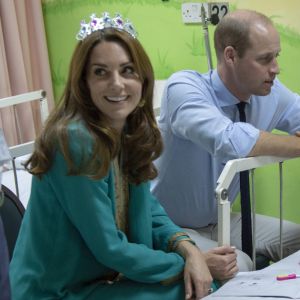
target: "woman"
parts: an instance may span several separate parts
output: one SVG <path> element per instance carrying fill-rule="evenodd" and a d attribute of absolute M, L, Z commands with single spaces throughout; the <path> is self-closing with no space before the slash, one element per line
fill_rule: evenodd
<path fill-rule="evenodd" d="M 149 59 L 135 36 L 135 31 L 130 23 L 124 23 L 119 15 L 112 19 L 105 13 L 101 19 L 93 16 L 90 24 L 82 23 L 78 36 L 79 41 L 72 58 L 68 79 L 62 101 L 50 116 L 41 135 L 37 140 L 35 150 L 26 166 L 34 176 L 30 200 L 19 235 L 11 265 L 12 299 L 144 299 L 192 299 L 195 295 L 198 300 L 207 294 L 213 280 L 201 252 L 184 232 L 170 221 L 156 199 L 150 194 L 148 181 L 156 176 L 156 170 L 152 162 L 161 153 L 162 145 L 160 134 L 156 124 L 152 106 L 154 75 Z"/>

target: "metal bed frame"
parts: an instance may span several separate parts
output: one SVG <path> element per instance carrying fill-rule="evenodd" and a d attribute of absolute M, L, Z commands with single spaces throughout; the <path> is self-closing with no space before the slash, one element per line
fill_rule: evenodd
<path fill-rule="evenodd" d="M 38 90 L 36 91 L 30 92 L 0 99 L 0 108 L 11 106 L 15 106 L 18 104 L 39 100 L 40 105 L 41 117 L 41 121 L 43 125 L 49 113 L 46 93 L 44 90 Z M 15 185 L 16 187 L 16 193 L 19 199 L 19 191 L 15 160 L 18 157 L 28 154 L 32 153 L 34 148 L 34 141 L 29 141 L 31 142 L 24 143 L 10 147 L 9 146 L 9 151 L 11 156 L 13 168 Z"/>
<path fill-rule="evenodd" d="M 282 176 L 282 165 L 285 160 L 293 159 L 290 157 L 260 156 L 257 157 L 252 157 L 239 159 L 229 160 L 226 164 L 217 181 L 217 186 L 215 190 L 215 193 L 218 205 L 218 241 L 219 245 L 230 245 L 230 203 L 228 199 L 228 189 L 235 175 L 241 171 L 250 170 L 251 188 L 251 194 L 252 228 L 253 233 L 252 236 L 255 237 L 256 226 L 255 217 L 255 196 L 254 173 L 255 169 L 271 164 L 278 163 L 279 167 L 279 178 L 280 192 L 279 197 L 280 219 L 280 227 L 279 231 L 280 239 L 280 259 L 283 255 L 282 234 L 283 225 L 282 186 L 283 181 Z M 253 238 L 253 269 L 256 270 L 256 249 L 255 238 Z"/>

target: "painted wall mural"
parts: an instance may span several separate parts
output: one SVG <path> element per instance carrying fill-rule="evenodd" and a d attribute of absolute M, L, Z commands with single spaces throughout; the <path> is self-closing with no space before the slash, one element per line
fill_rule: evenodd
<path fill-rule="evenodd" d="M 79 29 L 79 24 L 82 19 L 89 20 L 89 16 L 94 12 L 99 15 L 105 10 L 112 14 L 118 12 L 133 22 L 139 34 L 139 39 L 147 51 L 153 64 L 156 79 L 166 79 L 175 71 L 185 69 L 194 69 L 204 73 L 208 69 L 204 43 L 204 37 L 201 25 L 187 25 L 182 23 L 181 6 L 183 2 L 200 2 L 202 1 L 158 0 L 42 0 L 54 90 L 56 102 L 58 102 L 64 86 L 71 54 L 76 43 L 75 36 Z M 279 59 L 281 70 L 279 77 L 282 82 L 295 92 L 300 93 L 300 82 L 298 72 L 300 68 L 300 20 L 299 16 L 300 6 L 300 1 L 296 0 L 281 1 L 277 0 L 229 0 L 229 10 L 244 8 L 254 9 L 261 12 L 272 18 L 280 34 L 282 50 Z M 279 188 L 277 172 L 278 166 L 271 166 L 256 171 L 255 181 L 256 185 L 257 211 L 269 215 L 278 216 L 279 198 Z M 300 203 L 298 195 L 300 160 L 287 161 L 284 165 L 284 218 L 300 223 Z M 209 34 L 214 67 L 216 63 L 213 46 L 213 38 L 214 26 L 210 25 Z M 239 209 L 237 204 L 234 209 Z"/>

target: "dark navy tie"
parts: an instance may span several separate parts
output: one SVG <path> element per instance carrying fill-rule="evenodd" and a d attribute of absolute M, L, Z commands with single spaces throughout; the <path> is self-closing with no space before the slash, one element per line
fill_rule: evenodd
<path fill-rule="evenodd" d="M 249 177 L 249 171 L 244 171 L 240 173 L 240 186 L 241 206 L 242 228 L 242 250 L 249 255 L 250 258 L 252 258 L 252 238 L 251 205 L 250 200 Z M 239 112 L 240 122 L 246 122 L 246 118 L 245 109 L 246 102 L 241 102 L 237 104 Z"/>

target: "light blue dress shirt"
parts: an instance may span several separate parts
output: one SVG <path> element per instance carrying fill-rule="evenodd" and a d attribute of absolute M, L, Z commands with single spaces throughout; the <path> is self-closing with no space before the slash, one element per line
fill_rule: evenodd
<path fill-rule="evenodd" d="M 164 142 L 164 150 L 162 156 L 155 162 L 160 175 L 152 182 L 152 192 L 160 201 L 173 221 L 178 225 L 191 228 L 200 228 L 217 222 L 217 204 L 214 193 L 217 180 L 226 162 L 231 159 L 246 157 L 254 146 L 259 136 L 260 130 L 271 131 L 275 128 L 293 134 L 300 129 L 300 96 L 292 92 L 276 79 L 269 95 L 265 96 L 251 96 L 246 107 L 247 123 L 238 122 L 239 117 L 236 105 L 239 101 L 224 85 L 216 70 L 203 74 L 193 71 L 181 71 L 174 74 L 168 79 L 163 95 L 159 124 Z M 239 191 L 238 176 L 236 176 L 229 189 L 229 199 L 232 203 Z"/>

